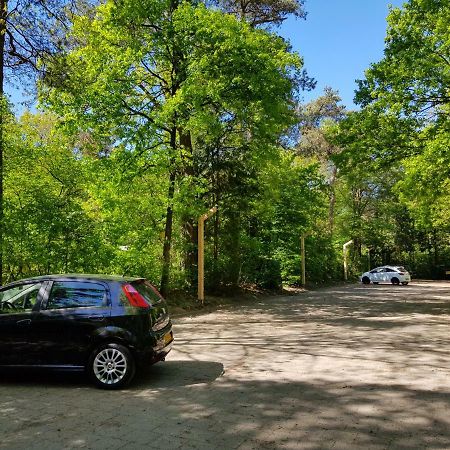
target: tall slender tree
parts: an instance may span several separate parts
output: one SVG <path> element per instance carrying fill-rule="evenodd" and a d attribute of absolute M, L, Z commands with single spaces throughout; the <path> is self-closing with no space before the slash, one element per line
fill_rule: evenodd
<path fill-rule="evenodd" d="M 329 232 L 333 233 L 336 200 L 335 187 L 337 176 L 337 168 L 332 159 L 333 156 L 340 152 L 340 148 L 327 137 L 327 129 L 345 118 L 347 113 L 344 106 L 340 104 L 341 100 L 337 92 L 328 87 L 324 91 L 323 95 L 307 104 L 300 109 L 300 126 L 301 138 L 298 147 L 298 151 L 302 154 L 308 156 L 312 156 L 318 159 L 324 168 L 329 187 Z"/>
<path fill-rule="evenodd" d="M 3 134 L 4 115 L 7 110 L 7 103 L 5 97 L 5 82 L 14 79 L 19 82 L 27 82 L 28 87 L 33 86 L 33 77 L 40 71 L 44 70 L 46 58 L 60 48 L 63 42 L 66 30 L 70 22 L 70 16 L 74 9 L 82 5 L 87 5 L 90 0 L 0 0 L 0 96 L 1 100 L 0 117 L 0 283 L 3 275 L 3 215 L 4 211 L 3 194 L 4 139 Z"/>
<path fill-rule="evenodd" d="M 6 104 L 4 100 L 4 73 L 5 51 L 6 22 L 7 10 L 7 0 L 0 0 L 0 284 L 2 283 L 3 275 L 3 239 L 4 235 L 3 228 L 3 214 L 4 210 L 3 203 L 3 156 L 4 150 L 3 127 L 4 110 L 6 109 Z"/>

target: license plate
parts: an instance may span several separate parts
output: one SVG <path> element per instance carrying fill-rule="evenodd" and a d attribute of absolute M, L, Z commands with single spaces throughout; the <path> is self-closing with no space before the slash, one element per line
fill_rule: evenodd
<path fill-rule="evenodd" d="M 166 345 L 170 343 L 173 339 L 173 337 L 172 332 L 168 332 L 170 333 L 165 334 L 163 340 L 164 338 L 164 345 Z"/>

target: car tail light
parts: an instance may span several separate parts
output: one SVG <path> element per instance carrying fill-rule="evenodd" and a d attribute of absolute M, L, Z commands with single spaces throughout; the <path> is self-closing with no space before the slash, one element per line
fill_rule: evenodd
<path fill-rule="evenodd" d="M 125 294 L 131 305 L 140 308 L 147 308 L 150 306 L 143 296 L 130 284 L 126 284 L 122 286 L 122 289 Z"/>

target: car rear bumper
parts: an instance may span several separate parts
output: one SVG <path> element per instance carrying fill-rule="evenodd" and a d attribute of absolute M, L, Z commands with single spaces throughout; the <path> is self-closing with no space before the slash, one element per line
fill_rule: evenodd
<path fill-rule="evenodd" d="M 174 339 L 171 324 L 168 327 L 151 336 L 144 348 L 136 349 L 135 352 L 137 361 L 139 365 L 150 365 L 165 359 L 166 355 L 171 351 L 173 345 Z"/>

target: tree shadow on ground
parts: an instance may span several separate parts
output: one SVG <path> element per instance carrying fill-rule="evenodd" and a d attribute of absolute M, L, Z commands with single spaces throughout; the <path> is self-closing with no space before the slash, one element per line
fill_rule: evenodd
<path fill-rule="evenodd" d="M 450 282 L 443 296 L 448 298 L 439 302 L 424 296 L 421 287 L 415 292 L 423 297 L 422 303 L 413 300 L 397 300 L 388 297 L 374 302 L 351 298 L 356 289 L 331 289 L 288 298 L 266 300 L 247 307 L 243 315 L 239 310 L 229 310 L 222 314 L 191 318 L 178 325 L 177 330 L 184 338 L 178 340 L 177 350 L 188 358 L 194 349 L 216 347 L 224 353 L 232 354 L 241 349 L 242 355 L 240 360 L 243 365 L 256 352 L 269 353 L 280 366 L 268 364 L 273 372 L 283 372 L 283 361 L 297 360 L 302 356 L 302 363 L 313 369 L 320 358 L 326 358 L 336 366 L 355 366 L 357 370 L 361 370 L 360 364 L 367 364 L 375 374 L 379 367 L 384 368 L 383 379 L 391 383 L 390 374 L 403 374 L 413 371 L 416 378 L 420 378 L 423 384 L 426 370 L 439 371 L 433 377 L 442 371 L 448 371 L 448 349 L 450 338 L 448 331 Z M 197 330 L 200 326 L 203 331 L 194 335 L 191 330 Z"/>
<path fill-rule="evenodd" d="M 245 317 L 251 318 L 249 324 L 263 320 L 265 315 L 273 323 L 278 321 L 289 322 L 315 322 L 334 324 L 338 326 L 345 325 L 352 327 L 372 327 L 376 329 L 382 329 L 409 326 L 414 315 L 427 315 L 434 317 L 450 315 L 450 283 L 441 282 L 443 287 L 432 289 L 426 284 L 407 286 L 396 286 L 382 285 L 358 286 L 331 288 L 318 291 L 306 292 L 297 296 L 281 297 L 274 297 L 256 302 L 250 306 L 243 306 L 242 309 L 246 311 Z M 240 308 L 225 307 L 224 311 L 234 311 L 238 313 Z M 211 323 L 206 316 L 205 323 Z"/>
<path fill-rule="evenodd" d="M 246 306 L 175 321 L 175 346 L 166 363 L 156 365 L 139 376 L 127 391 L 107 392 L 92 388 L 83 382 L 70 384 L 46 381 L 40 387 L 37 382 L 0 381 L 0 448 L 48 448 L 169 449 L 197 450 L 298 449 L 320 450 L 325 449 L 450 449 L 450 398 L 449 385 L 448 284 L 444 289 L 432 290 L 425 286 L 410 286 L 389 291 L 380 286 L 334 288 L 293 297 L 265 299 Z"/>
<path fill-rule="evenodd" d="M 314 450 L 334 448 L 347 449 L 441 449 L 450 447 L 450 429 L 448 422 L 449 393 L 409 389 L 400 385 L 361 384 L 352 386 L 344 383 L 332 384 L 325 381 L 313 383 L 262 381 L 246 381 L 231 379 L 220 379 L 214 383 L 198 383 L 193 372 L 190 383 L 179 386 L 168 386 L 164 381 L 157 389 L 151 383 L 138 385 L 129 390 L 112 393 L 93 389 L 86 393 L 69 394 L 58 404 L 62 390 L 47 390 L 41 401 L 39 416 L 23 414 L 30 401 L 29 390 L 17 390 L 1 397 L 0 410 L 3 436 L 1 446 L 8 448 L 24 448 L 38 442 L 44 443 L 41 431 L 57 421 L 59 433 L 48 431 L 45 442 L 50 449 L 57 435 L 59 448 L 67 447 L 107 448 L 119 448 L 119 443 L 128 448 L 173 449 L 177 448 L 190 449 L 307 449 Z M 165 377 L 177 371 L 177 364 L 164 366 Z M 5 427 L 5 417 L 14 417 L 9 426 Z"/>

